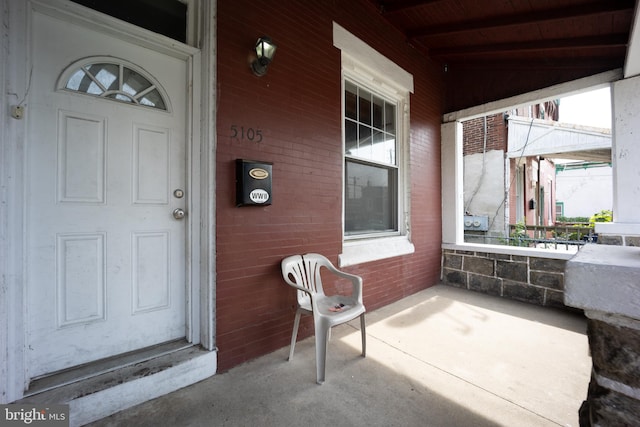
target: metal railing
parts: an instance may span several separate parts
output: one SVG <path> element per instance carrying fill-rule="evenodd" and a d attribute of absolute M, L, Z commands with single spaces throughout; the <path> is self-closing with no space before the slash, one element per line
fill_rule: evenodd
<path fill-rule="evenodd" d="M 566 224 L 551 226 L 523 225 L 524 224 L 509 224 L 509 233 L 508 237 L 502 236 L 492 236 L 487 233 L 469 232 L 465 232 L 465 241 L 481 241 L 486 243 L 535 248 L 559 249 L 569 250 L 570 248 L 579 249 L 585 244 L 597 241 L 597 236 L 594 232 L 593 228 L 585 224 Z"/>
<path fill-rule="evenodd" d="M 597 241 L 597 236 L 594 232 L 594 228 L 581 224 L 568 224 L 549 226 L 514 224 L 509 224 L 509 245 L 533 247 L 549 247 L 557 249 L 559 245 L 565 246 L 568 250 L 568 246 L 579 246 Z"/>

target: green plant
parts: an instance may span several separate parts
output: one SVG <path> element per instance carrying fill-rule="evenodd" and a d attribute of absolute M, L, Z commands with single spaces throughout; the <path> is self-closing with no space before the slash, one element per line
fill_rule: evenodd
<path fill-rule="evenodd" d="M 581 240 L 582 238 L 582 233 L 581 233 L 577 231 L 575 232 L 567 233 L 569 234 L 565 237 L 563 237 L 567 240 L 574 241 Z"/>
<path fill-rule="evenodd" d="M 509 238 L 509 246 L 529 246 L 528 237 L 526 231 L 526 225 L 522 220 L 516 223 L 514 230 L 510 233 Z"/>
<path fill-rule="evenodd" d="M 599 212 L 592 215 L 589 221 L 591 227 L 594 227 L 596 222 L 612 222 L 613 220 L 613 214 L 611 210 L 603 210 Z"/>
<path fill-rule="evenodd" d="M 556 222 L 567 223 L 588 223 L 589 221 L 589 217 L 568 217 L 560 216 L 556 218 Z"/>

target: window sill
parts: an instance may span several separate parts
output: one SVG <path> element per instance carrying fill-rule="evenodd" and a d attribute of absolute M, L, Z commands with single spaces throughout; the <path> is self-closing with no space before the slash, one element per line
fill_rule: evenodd
<path fill-rule="evenodd" d="M 415 252 L 415 247 L 409 240 L 407 236 L 396 236 L 392 237 L 343 242 L 343 253 L 339 255 L 338 262 L 340 267 L 344 267 L 363 263 L 393 257 L 410 254 Z"/>

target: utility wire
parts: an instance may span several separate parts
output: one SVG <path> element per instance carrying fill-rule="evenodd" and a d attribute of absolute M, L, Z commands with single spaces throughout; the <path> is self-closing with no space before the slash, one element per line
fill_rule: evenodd
<path fill-rule="evenodd" d="M 471 204 L 478 192 L 484 179 L 486 168 L 486 162 L 487 140 L 487 118 L 488 117 L 484 116 L 483 139 L 483 151 L 482 168 L 480 176 L 476 185 L 475 189 L 468 202 L 464 210 L 465 214 L 469 211 Z"/>
<path fill-rule="evenodd" d="M 505 191 L 505 195 L 502 201 L 496 210 L 495 214 L 491 220 L 488 228 L 491 229 L 497 217 L 500 210 L 505 204 L 509 196 L 510 189 L 512 186 L 515 179 L 516 179 L 517 173 L 515 173 L 512 178 L 508 186 Z M 535 118 L 531 118 L 531 120 L 526 138 L 525 143 L 522 148 L 519 156 L 517 162 L 518 165 L 524 156 L 525 150 L 530 141 L 530 137 L 532 126 Z"/>

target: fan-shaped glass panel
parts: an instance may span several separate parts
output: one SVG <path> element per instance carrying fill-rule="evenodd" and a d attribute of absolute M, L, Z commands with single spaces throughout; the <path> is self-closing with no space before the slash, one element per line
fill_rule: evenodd
<path fill-rule="evenodd" d="M 167 111 L 167 105 L 156 85 L 151 80 L 140 73 L 122 64 L 99 62 L 85 65 L 71 74 L 65 85 L 65 89 L 127 103 L 131 103 Z"/>
<path fill-rule="evenodd" d="M 147 93 L 139 100 L 140 104 L 160 109 L 165 110 L 167 109 L 163 99 L 160 93 L 157 89 L 153 89 Z"/>

